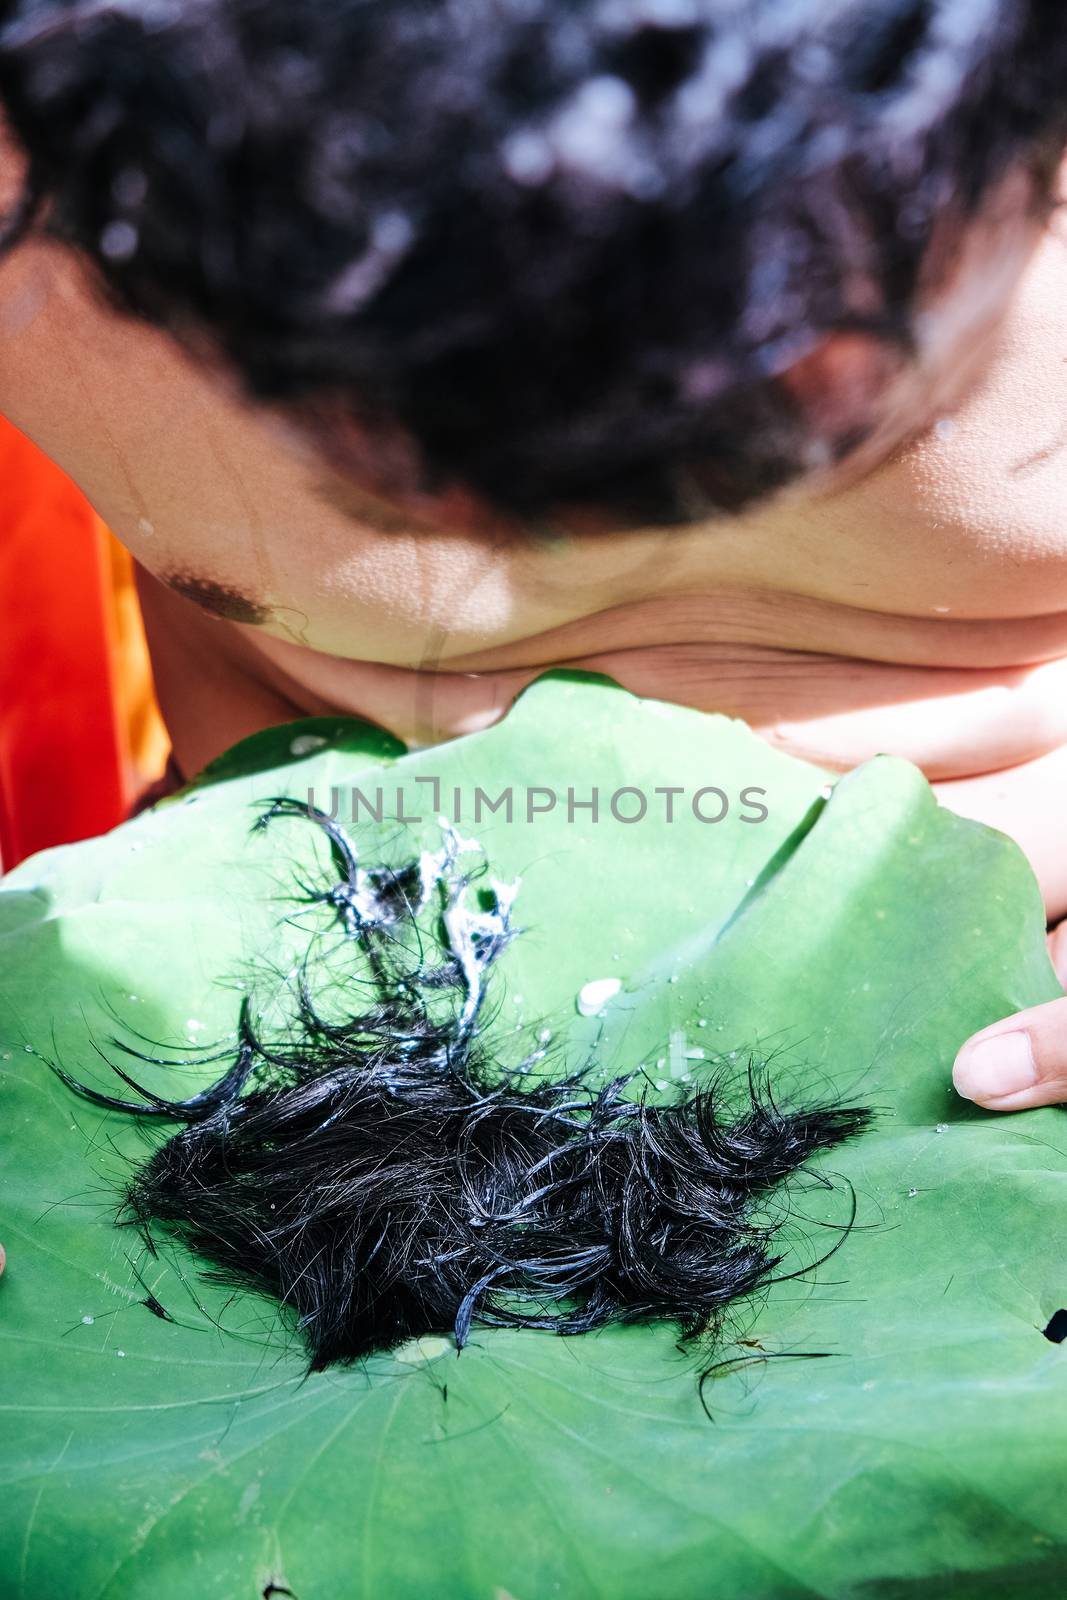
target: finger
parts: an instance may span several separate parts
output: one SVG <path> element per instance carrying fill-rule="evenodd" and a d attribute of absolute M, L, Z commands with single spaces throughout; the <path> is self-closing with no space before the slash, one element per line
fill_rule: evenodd
<path fill-rule="evenodd" d="M 961 1095 L 989 1109 L 1011 1111 L 1067 1102 L 1067 998 L 1023 1010 L 977 1033 L 965 1043 L 956 1058 L 953 1070 L 954 1085 Z"/>

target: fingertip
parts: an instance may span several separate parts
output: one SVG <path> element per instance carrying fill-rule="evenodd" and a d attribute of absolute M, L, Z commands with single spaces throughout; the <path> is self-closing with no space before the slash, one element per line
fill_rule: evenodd
<path fill-rule="evenodd" d="M 1039 1087 L 1039 1072 L 1030 1036 L 1026 1031 L 1017 1030 L 974 1038 L 965 1044 L 957 1056 L 953 1069 L 953 1084 L 962 1096 L 984 1106 L 998 1105 L 1007 1100 L 1014 1101 Z"/>
<path fill-rule="evenodd" d="M 953 1084 L 961 1096 L 990 1111 L 1009 1112 L 1067 1103 L 1067 1062 L 1050 1061 L 1047 1041 L 1042 1038 L 1037 1049 L 1030 1033 L 1022 1029 L 977 1036 L 963 1046 L 953 1066 Z"/>

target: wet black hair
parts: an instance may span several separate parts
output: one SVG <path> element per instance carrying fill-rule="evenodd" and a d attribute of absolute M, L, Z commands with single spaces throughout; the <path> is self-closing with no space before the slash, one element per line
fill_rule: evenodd
<path fill-rule="evenodd" d="M 306 896 L 333 909 L 362 967 L 345 985 L 363 1004 L 325 1015 L 315 994 L 322 953 L 303 961 L 295 987 L 297 1027 L 281 1042 L 261 1039 L 245 998 L 234 1058 L 217 1082 L 185 1100 L 165 1098 L 114 1066 L 139 1098 L 125 1101 L 86 1086 L 57 1066 L 67 1084 L 107 1107 L 186 1124 L 153 1152 L 128 1183 L 120 1215 L 154 1249 L 153 1228 L 162 1225 L 208 1262 L 210 1278 L 274 1296 L 294 1319 L 315 1370 L 361 1358 L 423 1334 L 451 1333 L 461 1349 L 475 1323 L 578 1334 L 614 1322 L 674 1321 L 684 1341 L 717 1333 L 728 1306 L 774 1279 L 783 1261 L 773 1242 L 788 1207 L 769 1204 L 773 1190 L 818 1154 L 865 1130 L 869 1112 L 836 1104 L 785 1109 L 776 1099 L 767 1072 L 752 1060 L 739 1078 L 711 1069 L 705 1082 L 664 1105 L 650 1103 L 638 1070 L 595 1086 L 588 1067 L 553 1078 L 543 1043 L 508 1066 L 484 1049 L 481 1024 L 489 968 L 516 935 L 510 912 L 515 886 L 477 884 L 485 869 L 475 846 L 445 827 L 442 848 L 397 866 L 365 868 L 344 828 L 309 804 L 283 797 L 272 802 L 256 826 L 283 815 L 309 818 L 326 831 L 341 877 Z M 826 1172 L 806 1169 L 810 1181 L 833 1187 Z M 480 865 L 464 871 L 460 859 L 473 852 Z"/>
<path fill-rule="evenodd" d="M 740 506 L 852 450 L 878 422 L 864 413 L 820 422 L 781 375 L 833 330 L 853 330 L 905 362 L 935 228 L 941 264 L 997 179 L 1020 163 L 1038 175 L 1038 206 L 1067 139 L 1067 23 L 1057 0 L 141 0 L 0 0 L 0 103 L 30 166 L 17 235 L 36 218 L 94 263 L 116 304 L 223 358 L 254 398 L 306 415 L 330 450 L 391 487 L 431 491 L 456 481 L 531 520 L 561 502 L 606 506 L 631 519 L 669 523 Z"/>

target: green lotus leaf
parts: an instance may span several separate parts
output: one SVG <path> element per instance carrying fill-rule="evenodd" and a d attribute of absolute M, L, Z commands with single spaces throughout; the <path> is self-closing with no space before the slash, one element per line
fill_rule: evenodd
<path fill-rule="evenodd" d="M 96 840 L 39 854 L 0 881 L 0 1027 L 3 1199 L 0 1575 L 15 1600 L 252 1600 L 280 1589 L 305 1600 L 792 1600 L 796 1597 L 1046 1597 L 1067 1591 L 1067 1350 L 1042 1334 L 1067 1297 L 1067 1126 L 1058 1110 L 989 1117 L 952 1095 L 949 1067 L 962 1039 L 999 1016 L 1060 994 L 1045 951 L 1040 893 L 1013 843 L 942 809 L 915 768 L 883 756 L 838 781 L 773 751 L 737 722 L 636 699 L 606 681 L 557 672 L 537 681 L 495 728 L 414 753 L 357 720 L 324 717 L 255 735 L 212 765 L 191 788 Z M 481 841 L 495 878 L 522 880 L 515 915 L 524 930 L 496 968 L 487 1033 L 501 1061 L 514 1061 L 547 1031 L 551 1068 L 581 1063 L 605 1077 L 642 1067 L 649 1094 L 666 1094 L 755 1052 L 790 1096 L 875 1106 L 874 1130 L 823 1159 L 835 1188 L 798 1191 L 782 1228 L 793 1276 L 734 1312 L 700 1403 L 700 1358 L 665 1324 L 563 1339 L 543 1332 L 480 1329 L 459 1356 L 448 1337 L 428 1337 L 358 1366 L 308 1377 L 299 1341 L 271 1303 L 208 1286 L 179 1245 L 144 1259 L 135 1232 L 114 1226 L 118 1188 L 160 1132 L 79 1099 L 49 1070 L 50 1061 L 109 1089 L 108 1038 L 153 1039 L 178 1056 L 233 1039 L 242 989 L 284 978 L 309 945 L 294 886 L 328 862 L 318 831 L 296 820 L 249 832 L 266 797 L 312 791 L 369 850 L 439 844 L 441 813 Z M 189 1092 L 219 1069 L 145 1066 L 144 1081 Z M 593 1016 L 577 1001 L 592 980 L 620 981 Z M 856 1193 L 856 1226 L 846 1234 L 848 1188 Z M 349 822 L 353 787 L 366 815 Z M 174 1320 L 151 1314 L 150 1293 Z"/>

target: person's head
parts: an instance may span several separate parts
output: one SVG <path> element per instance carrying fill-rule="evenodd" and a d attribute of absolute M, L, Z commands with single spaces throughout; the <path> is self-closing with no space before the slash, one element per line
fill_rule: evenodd
<path fill-rule="evenodd" d="M 1045 221 L 1067 135 L 1067 23 L 1058 0 L 42 0 L 0 0 L 0 107 L 27 162 L 23 216 L 10 219 L 11 238 L 42 225 L 93 262 L 117 305 L 164 327 L 238 378 L 249 395 L 298 419 L 358 483 L 418 506 L 454 489 L 530 524 L 564 506 L 619 523 L 668 523 L 743 507 L 787 484 L 871 465 L 955 393 L 1004 307 Z"/>

